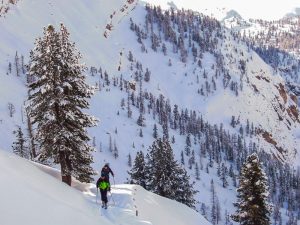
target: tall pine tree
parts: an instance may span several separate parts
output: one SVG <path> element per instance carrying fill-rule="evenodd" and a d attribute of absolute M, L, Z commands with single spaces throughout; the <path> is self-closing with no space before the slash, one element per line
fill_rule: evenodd
<path fill-rule="evenodd" d="M 145 165 L 145 160 L 144 155 L 142 151 L 138 151 L 134 161 L 134 164 L 132 168 L 128 173 L 130 176 L 130 183 L 138 184 L 144 187 L 145 187 L 146 180 Z"/>
<path fill-rule="evenodd" d="M 190 207 L 194 207 L 195 203 L 194 196 L 196 192 L 193 188 L 194 184 L 189 181 L 190 178 L 184 168 L 180 166 L 178 162 L 174 158 L 173 151 L 168 140 L 159 138 L 153 142 L 152 146 L 149 147 L 148 152 L 146 156 L 146 168 L 147 180 L 146 184 L 148 189 L 153 192 L 160 195 L 168 198 L 173 199 L 186 205 Z"/>
<path fill-rule="evenodd" d="M 70 42 L 69 38 L 69 34 L 65 26 L 61 23 L 60 32 L 56 32 L 53 26 L 51 25 L 44 29 L 43 37 L 37 39 L 34 50 L 30 53 L 29 74 L 37 79 L 29 85 L 30 92 L 29 96 L 30 108 L 30 115 L 32 118 L 32 123 L 36 125 L 37 135 L 37 140 L 40 145 L 40 151 L 39 160 L 44 161 L 49 160 L 61 166 L 62 181 L 71 186 L 71 175 L 83 182 L 91 182 L 94 171 L 90 165 L 93 161 L 91 153 L 94 149 L 86 143 L 90 140 L 85 128 L 95 126 L 97 120 L 81 111 L 90 107 L 86 99 L 91 97 L 93 93 L 93 89 L 85 83 L 84 66 L 80 64 L 81 54 L 75 49 L 75 43 Z"/>
<path fill-rule="evenodd" d="M 243 225 L 258 225 L 256 224 L 265 225 L 270 225 L 270 218 L 271 209 L 267 201 L 268 199 L 268 190 L 267 179 L 266 175 L 263 170 L 258 157 L 255 153 L 247 157 L 246 161 L 243 165 L 241 170 L 240 177 L 239 188 L 237 189 L 238 193 L 238 202 L 234 204 L 237 208 L 236 213 L 232 217 L 233 220 Z"/>

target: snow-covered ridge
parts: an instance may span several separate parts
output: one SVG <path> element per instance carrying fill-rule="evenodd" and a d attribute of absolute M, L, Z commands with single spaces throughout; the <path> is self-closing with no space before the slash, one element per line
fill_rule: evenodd
<path fill-rule="evenodd" d="M 287 17 L 287 18 L 300 16 L 300 8 L 294 8 L 293 11 L 286 14 L 285 17 Z"/>
<path fill-rule="evenodd" d="M 13 4 L 15 4 L 19 1 L 17 0 L 2 0 L 0 3 L 0 17 L 4 17 L 9 11 Z"/>
<path fill-rule="evenodd" d="M 109 196 L 109 206 L 107 210 L 101 209 L 99 202 L 99 195 L 96 204 L 96 190 L 94 184 L 83 184 L 75 181 L 73 189 L 51 176 L 58 176 L 60 172 L 51 168 L 32 163 L 9 153 L 0 150 L 0 181 L 1 189 L 0 193 L 1 203 L 0 201 L 1 224 L 10 225 L 26 224 L 35 225 L 54 225 L 79 225 L 86 224 L 90 225 L 102 224 L 106 225 L 119 224 L 130 225 L 134 224 L 139 225 L 153 224 L 158 225 L 163 225 L 170 222 L 174 225 L 195 224 L 210 225 L 200 214 L 184 205 L 148 192 L 139 186 L 131 185 L 117 185 L 113 186 L 111 196 Z"/>

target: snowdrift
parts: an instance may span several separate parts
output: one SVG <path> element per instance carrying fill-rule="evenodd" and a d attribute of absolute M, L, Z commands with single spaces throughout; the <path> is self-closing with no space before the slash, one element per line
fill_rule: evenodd
<path fill-rule="evenodd" d="M 96 203 L 96 192 L 94 184 L 84 184 L 77 182 L 73 183 L 76 189 L 69 187 L 54 177 L 59 177 L 59 171 L 27 161 L 16 156 L 0 150 L 0 183 L 1 187 L 0 196 L 0 224 L 7 225 L 16 225 L 20 224 L 31 225 L 80 225 L 84 224 L 88 225 L 99 224 L 107 225 L 116 224 L 147 224 L 164 225 L 168 223 L 175 225 L 195 224 L 210 225 L 200 214 L 184 205 L 149 192 L 139 186 L 131 185 L 119 185 L 113 186 L 112 193 L 109 197 L 109 206 L 108 210 L 100 209 L 100 205 Z"/>
<path fill-rule="evenodd" d="M 103 224 L 110 225 L 100 215 L 97 208 L 87 202 L 82 194 L 62 183 L 58 180 L 46 174 L 31 163 L 16 156 L 0 151 L 0 183 L 1 187 L 0 198 L 1 199 L 0 206 L 0 224 L 11 225 L 23 224 L 38 225 L 65 225 L 70 224 L 74 225 L 91 224 Z"/>

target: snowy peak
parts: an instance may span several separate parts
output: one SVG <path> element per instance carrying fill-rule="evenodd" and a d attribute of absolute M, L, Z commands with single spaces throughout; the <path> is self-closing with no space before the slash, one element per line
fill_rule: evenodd
<path fill-rule="evenodd" d="M 226 14 L 226 16 L 220 20 L 223 25 L 228 28 L 235 29 L 239 29 L 243 28 L 248 27 L 250 26 L 249 22 L 248 22 L 244 19 L 242 17 L 237 11 L 233 10 L 229 10 Z"/>
<path fill-rule="evenodd" d="M 232 28 L 239 29 L 244 28 L 250 26 L 249 21 L 248 21 L 241 16 L 239 12 L 233 9 L 225 8 L 227 7 L 221 7 L 223 8 L 215 7 L 217 8 L 204 9 L 200 10 L 200 12 L 211 17 L 216 19 L 221 22 L 221 24 L 228 28 Z"/>
<path fill-rule="evenodd" d="M 300 16 L 300 8 L 294 8 L 292 12 L 287 13 L 284 17 L 285 18 L 297 17 Z"/>
<path fill-rule="evenodd" d="M 227 19 L 234 18 L 241 20 L 243 19 L 242 17 L 237 11 L 233 10 L 229 10 L 226 14 L 226 16 L 221 20 L 223 21 Z"/>

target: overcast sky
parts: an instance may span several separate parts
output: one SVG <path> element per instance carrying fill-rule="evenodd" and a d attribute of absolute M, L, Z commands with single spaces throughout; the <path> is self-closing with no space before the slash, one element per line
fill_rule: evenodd
<path fill-rule="evenodd" d="M 225 7 L 228 9 L 235 9 L 240 13 L 242 17 L 247 18 L 255 18 L 268 19 L 270 20 L 282 18 L 285 14 L 292 11 L 296 7 L 300 7 L 300 0 L 145 0 L 155 4 L 159 4 L 166 5 L 166 2 L 170 2 L 173 1 L 179 8 L 183 7 L 193 9 L 198 11 L 202 11 L 206 9 L 210 9 L 221 8 Z"/>

